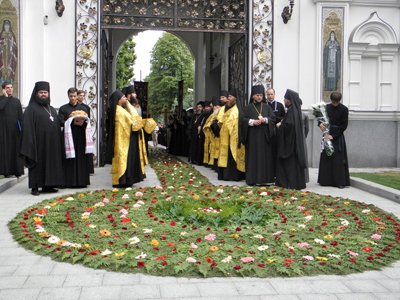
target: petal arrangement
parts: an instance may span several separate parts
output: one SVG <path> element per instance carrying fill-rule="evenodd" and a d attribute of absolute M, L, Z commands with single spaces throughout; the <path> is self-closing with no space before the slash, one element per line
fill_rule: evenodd
<path fill-rule="evenodd" d="M 185 276 L 192 277 L 235 276 L 269 277 L 278 276 L 298 276 L 322 274 L 345 274 L 377 269 L 395 262 L 400 256 L 400 222 L 398 218 L 374 206 L 352 200 L 274 187 L 244 187 L 214 186 L 191 166 L 175 158 L 160 153 L 151 158 L 151 162 L 161 182 L 161 186 L 149 188 L 102 190 L 82 193 L 46 200 L 22 211 L 8 225 L 16 241 L 26 248 L 59 261 L 83 264 L 91 267 L 123 272 L 139 272 L 156 275 Z"/>

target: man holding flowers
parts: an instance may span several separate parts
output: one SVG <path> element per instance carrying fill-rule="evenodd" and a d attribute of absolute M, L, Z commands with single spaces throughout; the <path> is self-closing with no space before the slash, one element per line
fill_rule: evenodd
<path fill-rule="evenodd" d="M 342 96 L 341 92 L 332 92 L 330 96 L 331 103 L 326 105 L 326 110 L 329 121 L 329 134 L 324 135 L 324 138 L 331 141 L 334 149 L 333 153 L 328 156 L 325 150 L 321 152 L 318 179 L 318 183 L 323 186 L 335 186 L 341 188 L 343 188 L 350 185 L 349 171 L 347 155 L 346 144 L 344 136 L 344 132 L 347 128 L 348 122 L 348 108 L 344 105 L 340 103 Z M 318 121 L 318 125 L 322 132 L 326 132 L 328 125 L 321 121 Z"/>

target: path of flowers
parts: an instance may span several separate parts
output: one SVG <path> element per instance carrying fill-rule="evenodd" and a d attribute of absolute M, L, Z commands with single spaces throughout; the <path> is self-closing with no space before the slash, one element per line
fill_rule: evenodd
<path fill-rule="evenodd" d="M 42 255 L 47 255 L 56 260 L 83 264 L 93 268 L 102 268 L 114 271 L 147 273 L 157 275 L 196 276 L 254 276 L 259 277 L 312 275 L 317 274 L 344 274 L 382 268 L 400 258 L 400 223 L 396 217 L 374 206 L 350 200 L 272 187 L 215 187 L 191 166 L 173 158 L 161 154 L 152 158 L 152 166 L 156 171 L 162 184 L 158 187 L 120 190 L 104 190 L 77 194 L 43 201 L 21 212 L 8 225 L 15 238 L 21 245 Z"/>

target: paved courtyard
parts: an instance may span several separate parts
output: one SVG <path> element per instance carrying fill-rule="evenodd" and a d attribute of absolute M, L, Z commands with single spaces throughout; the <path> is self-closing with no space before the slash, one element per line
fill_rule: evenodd
<path fill-rule="evenodd" d="M 373 271 L 344 276 L 324 275 L 309 277 L 287 278 L 209 278 L 205 279 L 197 278 L 161 277 L 138 274 L 127 274 L 90 269 L 81 265 L 74 265 L 52 261 L 50 258 L 40 256 L 19 246 L 13 239 L 6 225 L 19 211 L 42 200 L 51 197 L 47 194 L 34 197 L 30 195 L 26 177 L 0 195 L 0 299 L 72 299 L 166 299 L 170 300 L 221 299 L 244 300 L 279 299 L 363 299 L 400 299 L 400 261 L 380 271 Z M 310 169 L 310 182 L 307 186 L 307 190 L 330 195 L 344 197 L 373 204 L 400 217 L 400 204 L 363 191 L 353 187 L 342 189 L 330 187 L 322 187 L 316 184 L 317 169 Z M 105 188 L 111 188 L 110 166 L 96 169 L 91 179 L 90 190 Z M 134 187 L 159 185 L 157 177 L 151 168 L 147 167 L 147 179 Z M 216 174 L 205 167 L 196 168 L 214 184 L 227 184 L 216 179 Z M 63 189 L 57 195 L 77 192 L 80 190 Z"/>

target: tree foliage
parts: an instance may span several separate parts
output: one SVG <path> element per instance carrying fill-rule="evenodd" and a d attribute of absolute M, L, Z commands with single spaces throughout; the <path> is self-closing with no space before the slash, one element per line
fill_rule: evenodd
<path fill-rule="evenodd" d="M 121 89 L 125 86 L 130 85 L 134 77 L 134 64 L 137 57 L 135 53 L 135 43 L 133 39 L 134 38 L 130 38 L 124 42 L 119 51 L 117 56 L 116 71 L 116 83 L 117 89 Z"/>
<path fill-rule="evenodd" d="M 161 115 L 163 111 L 171 111 L 173 106 L 177 104 L 178 90 L 178 81 L 184 80 L 184 85 L 183 94 L 184 98 L 189 94 L 188 89 L 193 89 L 194 67 L 194 62 L 191 54 L 188 48 L 179 38 L 172 34 L 168 33 L 164 33 L 154 46 L 152 52 L 150 73 L 146 79 L 149 84 L 149 110 L 152 116 L 156 117 Z"/>

